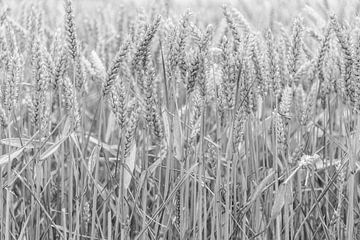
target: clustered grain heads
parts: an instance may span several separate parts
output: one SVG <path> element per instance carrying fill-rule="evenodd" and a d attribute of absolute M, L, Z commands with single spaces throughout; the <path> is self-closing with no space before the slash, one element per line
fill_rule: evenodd
<path fill-rule="evenodd" d="M 59 83 L 63 77 L 64 77 L 68 62 L 68 54 L 65 48 L 63 47 L 62 47 L 59 54 L 58 54 L 56 59 L 55 60 L 55 65 L 52 84 L 53 88 L 56 89 L 59 85 Z"/>
<path fill-rule="evenodd" d="M 8 126 L 8 122 L 7 115 L 4 109 L 0 106 L 0 126 L 1 126 L 3 130 Z"/>
<path fill-rule="evenodd" d="M 124 129 L 126 117 L 126 92 L 125 87 L 123 81 L 120 81 L 120 83 L 116 85 L 112 89 L 109 94 L 109 100 L 108 100 L 110 108 L 112 111 L 116 119 L 117 123 L 120 127 L 120 129 Z"/>
<path fill-rule="evenodd" d="M 280 113 L 286 116 L 290 116 L 291 109 L 293 96 L 293 88 L 290 86 L 286 86 L 284 89 L 279 107 Z"/>
<path fill-rule="evenodd" d="M 304 29 L 301 18 L 296 18 L 294 21 L 293 25 L 292 34 L 292 44 L 291 49 L 289 55 L 290 55 L 289 64 L 289 70 L 292 75 L 293 75 L 298 71 L 301 59 L 301 54 L 303 47 L 303 35 Z"/>
<path fill-rule="evenodd" d="M 31 117 L 33 125 L 35 131 L 40 130 L 45 113 L 46 103 L 46 97 L 47 93 L 46 93 L 48 81 L 47 76 L 48 73 L 46 69 L 42 47 L 40 42 L 37 38 L 33 46 L 32 68 L 33 74 L 34 90 L 33 90 L 31 106 Z"/>
<path fill-rule="evenodd" d="M 147 61 L 149 61 L 150 47 L 150 45 L 154 37 L 156 32 L 160 25 L 161 18 L 159 14 L 158 16 L 156 16 L 152 23 L 147 29 L 139 43 L 136 49 L 131 65 L 134 72 L 140 72 L 145 69 L 147 65 Z"/>
<path fill-rule="evenodd" d="M 19 85 L 22 72 L 22 65 L 20 56 L 18 52 L 16 51 L 12 57 L 10 59 L 8 65 L 8 72 L 5 80 L 1 90 L 2 90 L 2 95 L 1 93 L 3 103 L 2 105 L 10 112 L 12 112 L 14 107 L 18 104 L 17 103 L 19 95 Z"/>
<path fill-rule="evenodd" d="M 286 138 L 285 127 L 284 122 L 282 117 L 278 112 L 274 112 L 273 115 L 274 115 L 273 120 L 274 130 L 276 138 L 277 146 L 278 150 L 282 152 L 285 151 L 286 143 Z"/>
<path fill-rule="evenodd" d="M 360 239 L 359 210 L 357 204 L 359 129 L 360 89 L 360 20 L 342 5 L 340 17 L 326 14 L 332 6 L 326 2 L 314 4 L 309 2 L 306 6 L 281 4 L 290 12 L 284 15 L 278 6 L 260 1 L 241 1 L 234 6 L 224 5 L 216 10 L 207 0 L 206 16 L 197 10 L 174 9 L 174 1 L 164 1 L 138 9 L 135 5 L 87 1 L 32 1 L 0 6 L 0 204 L 0 239 L 76 239 L 80 237 L 95 239 Z"/>
<path fill-rule="evenodd" d="M 242 41 L 241 42 L 241 37 L 238 25 L 236 23 L 228 7 L 229 6 L 224 5 L 223 8 L 223 13 L 226 19 L 228 25 L 231 30 L 232 33 L 235 41 L 235 43 L 239 45 Z"/>
<path fill-rule="evenodd" d="M 65 13 L 66 11 L 65 18 L 65 30 L 67 38 L 66 37 L 67 44 L 67 48 L 71 57 L 75 60 L 79 54 L 78 49 L 78 43 L 74 18 L 74 15 L 72 5 L 72 0 L 65 0 Z"/>
<path fill-rule="evenodd" d="M 149 67 L 147 67 L 148 71 L 148 75 L 146 76 L 145 83 L 144 91 L 145 103 L 145 117 L 147 121 L 147 123 L 150 129 L 153 133 L 158 139 L 162 139 L 163 135 L 163 129 L 162 122 L 160 116 L 159 106 L 155 90 L 155 85 L 154 83 L 156 79 L 155 71 L 153 67 L 154 66 L 149 65 Z"/>
<path fill-rule="evenodd" d="M 110 66 L 108 71 L 107 76 L 103 84 L 103 96 L 106 96 L 112 88 L 119 72 L 121 65 L 122 62 L 126 56 L 127 53 L 129 49 L 129 41 L 125 41 L 115 56 Z"/>
<path fill-rule="evenodd" d="M 137 125 L 139 113 L 138 112 L 138 105 L 135 101 L 129 108 L 130 111 L 129 116 L 125 124 L 126 124 L 126 126 L 124 138 L 124 149 L 122 149 L 124 158 L 126 158 L 129 156 L 130 152 L 135 136 L 135 132 Z"/>

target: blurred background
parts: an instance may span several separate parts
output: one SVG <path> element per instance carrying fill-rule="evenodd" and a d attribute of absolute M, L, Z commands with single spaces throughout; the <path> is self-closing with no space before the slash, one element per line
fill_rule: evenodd
<path fill-rule="evenodd" d="M 175 17 L 179 15 L 189 7 L 199 18 L 201 16 L 202 20 L 215 21 L 222 18 L 222 14 L 221 5 L 228 4 L 238 8 L 255 28 L 266 28 L 270 25 L 279 22 L 285 25 L 290 24 L 290 19 L 301 14 L 309 16 L 305 17 L 314 21 L 322 19 L 329 13 L 335 13 L 339 19 L 345 22 L 353 19 L 346 19 L 352 17 L 357 17 L 360 9 L 360 1 L 354 0 L 76 0 L 74 3 L 76 12 L 85 12 L 90 15 L 96 13 L 100 13 L 119 6 L 123 6 L 127 9 L 142 10 L 146 12 L 158 7 L 168 8 L 168 14 Z M 60 0 L 38 0 L 39 3 L 49 6 L 49 11 L 62 12 L 63 8 Z M 12 0 L 2 0 L 1 3 L 14 7 L 25 3 L 28 1 Z"/>
<path fill-rule="evenodd" d="M 225 4 L 231 5 L 237 8 L 254 28 L 260 31 L 269 28 L 273 29 L 275 24 L 280 24 L 286 26 L 290 25 L 294 17 L 302 15 L 309 25 L 317 28 L 321 28 L 325 25 L 327 17 L 329 13 L 335 13 L 340 21 L 344 23 L 350 22 L 359 15 L 360 1 L 352 0 L 76 0 L 74 3 L 75 17 L 83 19 L 90 19 L 99 15 L 103 15 L 103 17 L 114 19 L 116 12 L 112 10 L 119 8 L 118 14 L 121 14 L 122 9 L 126 9 L 127 13 L 132 10 L 134 15 L 142 11 L 146 15 L 151 15 L 152 11 L 161 9 L 163 17 L 176 18 L 189 8 L 192 10 L 195 19 L 201 19 L 201 24 L 206 25 L 210 23 L 215 25 L 220 24 L 223 19 L 221 6 Z M 61 23 L 63 14 L 63 5 L 61 0 L 38 0 L 39 4 L 46 5 L 46 9 L 53 14 L 59 16 L 58 21 Z M 8 5 L 12 8 L 21 6 L 29 1 L 11 0 L 2 0 L 0 3 Z"/>

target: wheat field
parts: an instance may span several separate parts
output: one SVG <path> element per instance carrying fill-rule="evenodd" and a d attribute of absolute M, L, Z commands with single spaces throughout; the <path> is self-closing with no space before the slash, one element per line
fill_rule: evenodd
<path fill-rule="evenodd" d="M 22 0 L 2 0 L 0 7 L 0 240 L 37 240 L 157 239 L 302 240 L 345 240 L 360 239 L 360 18 L 360 3 L 356 1 L 287 1 L 277 0 L 255 1 L 158 1 Z"/>

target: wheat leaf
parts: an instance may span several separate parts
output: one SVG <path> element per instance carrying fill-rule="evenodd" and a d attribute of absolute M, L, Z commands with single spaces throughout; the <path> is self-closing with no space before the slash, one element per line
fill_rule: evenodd
<path fill-rule="evenodd" d="M 9 154 L 5 154 L 0 156 L 0 166 L 3 166 L 1 165 L 8 163 L 6 162 L 11 162 L 16 158 L 17 158 L 21 155 L 25 148 L 23 148 L 25 147 L 21 148 Z"/>

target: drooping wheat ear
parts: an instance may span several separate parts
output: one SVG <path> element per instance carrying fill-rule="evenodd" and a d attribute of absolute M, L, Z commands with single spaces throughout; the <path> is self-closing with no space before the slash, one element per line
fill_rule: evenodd
<path fill-rule="evenodd" d="M 81 126 L 81 110 L 79 104 L 78 98 L 76 97 L 75 96 L 75 100 L 73 109 L 72 114 L 73 128 L 75 131 L 79 129 Z"/>
<path fill-rule="evenodd" d="M 266 49 L 267 50 L 266 52 L 268 63 L 268 71 L 267 69 L 268 77 L 267 77 L 269 84 L 268 82 L 269 88 L 270 90 L 274 90 L 275 84 L 275 78 L 277 77 L 277 73 L 278 69 L 276 58 L 276 54 L 274 42 L 274 37 L 270 29 L 267 29 L 269 30 L 265 33 Z"/>
<path fill-rule="evenodd" d="M 326 30 L 324 38 L 322 40 L 320 50 L 317 58 L 315 70 L 316 68 L 316 70 L 319 74 L 322 73 L 322 67 L 323 67 L 326 55 L 328 52 L 330 48 L 331 29 L 330 25 L 329 25 Z"/>
<path fill-rule="evenodd" d="M 146 69 L 147 65 L 147 61 L 149 60 L 150 50 L 150 45 L 160 25 L 161 18 L 159 14 L 153 22 L 147 29 L 142 39 L 139 43 L 136 49 L 131 65 L 134 73 L 141 73 L 141 70 Z"/>
<path fill-rule="evenodd" d="M 300 83 L 296 88 L 294 92 L 294 101 L 293 99 L 294 105 L 295 110 L 296 108 L 295 115 L 296 119 L 300 122 L 301 120 L 302 114 L 304 110 L 306 96 L 305 95 L 305 91 L 304 93 L 303 87 Z"/>
<path fill-rule="evenodd" d="M 357 35 L 354 52 L 354 63 L 353 70 L 354 70 L 352 74 L 353 74 L 354 81 L 353 85 L 355 90 L 354 92 L 355 98 L 355 106 L 353 106 L 357 109 L 360 109 L 360 66 L 360 34 L 358 31 Z"/>
<path fill-rule="evenodd" d="M 68 77 L 64 77 L 61 81 L 62 85 L 63 105 L 64 109 L 69 113 L 73 107 L 75 98 L 74 89 L 73 85 L 71 81 Z"/>
<path fill-rule="evenodd" d="M 322 40 L 320 49 L 317 57 L 313 75 L 318 76 L 320 83 L 320 92 L 319 92 L 322 103 L 322 106 L 325 107 L 325 100 L 327 95 L 330 94 L 331 89 L 331 85 L 328 77 L 327 79 L 324 72 L 324 66 L 325 58 L 330 49 L 330 45 L 331 29 L 329 25 L 326 30 L 324 38 Z"/>
<path fill-rule="evenodd" d="M 275 92 L 276 95 L 280 95 L 282 87 L 288 83 L 290 78 L 288 70 L 286 54 L 286 50 L 284 42 L 284 39 L 281 39 L 281 41 L 278 45 L 277 47 L 278 57 L 279 75 L 279 76 L 280 88 L 277 88 Z"/>
<path fill-rule="evenodd" d="M 331 71 L 338 73 L 338 75 L 341 77 L 335 77 L 334 81 L 333 81 L 335 92 L 341 96 L 344 96 L 346 93 L 344 78 L 345 66 L 344 62 L 344 58 L 343 58 L 338 55 L 339 56 L 331 56 L 332 60 L 334 63 L 334 68 L 331 68 Z M 330 49 L 333 51 L 337 50 L 336 49 L 336 47 L 335 46 Z"/>
<path fill-rule="evenodd" d="M 75 63 L 74 69 L 75 73 L 75 86 L 78 91 L 81 91 L 85 85 L 85 81 L 86 79 L 84 73 L 84 67 L 81 61 L 81 59 L 80 55 L 76 55 L 74 63 Z M 85 88 L 84 90 L 86 90 Z"/>
<path fill-rule="evenodd" d="M 47 81 L 48 77 L 47 76 L 46 65 L 44 59 L 42 48 L 38 39 L 35 40 L 33 47 L 33 56 L 32 60 L 33 74 L 34 84 L 35 88 L 32 95 L 31 111 L 33 127 L 34 127 L 35 131 L 40 130 L 45 113 L 45 106 L 46 108 L 45 99 L 45 93 L 47 85 Z"/>
<path fill-rule="evenodd" d="M 207 92 L 208 92 L 207 85 L 206 73 L 206 69 L 209 64 L 209 62 L 207 59 L 209 46 L 212 38 L 213 31 L 213 27 L 212 25 L 208 25 L 204 35 L 203 34 L 199 43 L 199 51 L 200 67 L 198 72 L 197 73 L 196 83 L 197 83 L 199 87 L 200 93 L 204 100 L 206 100 Z"/>
<path fill-rule="evenodd" d="M 197 88 L 193 93 L 193 95 L 191 99 L 193 104 L 192 111 L 190 118 L 190 122 L 192 129 L 190 136 L 190 138 L 196 138 L 196 136 L 198 136 L 200 132 L 200 121 L 198 121 L 201 115 L 201 111 L 203 103 L 204 102 L 203 99 L 199 93 L 199 91 Z"/>
<path fill-rule="evenodd" d="M 59 85 L 59 83 L 63 77 L 65 73 L 66 67 L 67 69 L 68 59 L 68 54 L 67 50 L 63 47 L 62 47 L 61 51 L 58 55 L 55 61 L 56 61 L 55 65 L 53 81 L 53 89 L 57 89 Z"/>
<path fill-rule="evenodd" d="M 353 59 L 351 47 L 348 41 L 348 39 L 344 32 L 341 28 L 339 24 L 334 15 L 330 15 L 330 23 L 335 34 L 341 47 L 344 57 L 344 68 L 345 66 L 344 81 L 346 94 L 346 98 L 351 101 L 355 101 L 354 91 L 354 87 L 352 83 L 351 78 L 353 63 Z"/>
<path fill-rule="evenodd" d="M 175 26 L 173 26 L 172 22 L 168 21 L 170 22 L 166 25 L 165 25 L 160 34 L 160 39 L 164 34 L 165 38 L 164 45 L 167 50 L 166 52 L 166 56 L 165 67 L 167 78 L 171 80 L 176 74 L 176 69 L 178 62 L 178 55 L 179 51 L 178 46 L 176 41 L 177 39 L 177 30 Z"/>
<path fill-rule="evenodd" d="M 22 72 L 22 63 L 20 55 L 17 50 L 16 50 L 11 58 L 9 62 L 7 74 L 6 72 L 6 78 L 1 89 L 2 91 L 2 100 L 3 106 L 10 114 L 18 101 L 19 91 L 19 85 Z"/>
<path fill-rule="evenodd" d="M 317 86 L 316 81 L 312 86 L 309 93 L 308 94 L 302 114 L 300 124 L 304 126 L 306 126 L 312 116 L 314 109 L 315 108 L 317 99 L 316 100 L 317 92 Z"/>
<path fill-rule="evenodd" d="M 245 35 L 249 34 L 251 32 L 251 28 L 250 25 L 241 12 L 239 11 L 235 8 L 231 8 L 230 11 L 232 14 L 234 20 L 238 25 Z"/>
<path fill-rule="evenodd" d="M 65 30 L 66 34 L 67 48 L 71 57 L 75 60 L 76 56 L 79 54 L 78 47 L 78 43 L 77 39 L 76 30 L 73 12 L 72 5 L 72 0 L 64 0 L 65 2 Z"/>
<path fill-rule="evenodd" d="M 50 54 L 44 46 L 42 49 L 42 50 L 44 58 L 44 62 L 46 67 L 47 75 L 47 76 L 49 79 L 46 80 L 50 83 L 53 80 L 55 71 L 55 64 L 53 60 L 53 59 Z"/>
<path fill-rule="evenodd" d="M 205 57 L 204 53 L 200 52 L 199 55 L 199 66 L 198 70 L 196 74 L 195 83 L 197 84 L 199 91 L 201 97 L 204 102 L 206 100 L 207 90 L 206 81 L 205 76 L 206 78 L 205 69 Z"/>
<path fill-rule="evenodd" d="M 160 114 L 161 112 L 159 104 L 155 103 L 153 109 L 153 128 L 153 132 L 155 136 L 158 140 L 161 140 L 164 136 L 164 124 L 163 122 Z"/>
<path fill-rule="evenodd" d="M 125 98 L 126 94 L 125 87 L 123 81 L 120 81 L 120 83 L 115 85 L 109 93 L 109 97 L 108 102 L 110 108 L 116 119 L 117 124 L 119 125 L 120 129 L 124 129 L 126 117 L 126 106 L 125 108 L 126 100 Z"/>
<path fill-rule="evenodd" d="M 278 145 L 278 149 L 281 151 L 284 151 L 286 146 L 286 136 L 285 132 L 284 123 L 282 118 L 280 114 L 276 111 L 272 113 L 274 114 L 273 115 L 274 131 L 276 135 L 276 140 Z"/>
<path fill-rule="evenodd" d="M 8 121 L 7 116 L 5 111 L 0 104 L 0 125 L 3 129 L 7 128 L 8 124 Z"/>
<path fill-rule="evenodd" d="M 247 114 L 251 114 L 255 112 L 256 112 L 257 106 L 256 97 L 257 99 L 257 95 L 258 89 L 257 91 L 255 87 L 253 87 L 253 82 L 254 80 L 251 71 L 251 66 L 250 59 L 246 59 L 243 64 L 243 70 L 242 75 L 243 73 L 243 79 L 245 79 L 244 88 L 245 92 L 244 90 L 241 95 L 242 99 L 240 100 L 243 101 L 244 110 Z"/>
<path fill-rule="evenodd" d="M 296 18 L 293 23 L 291 41 L 291 46 L 289 54 L 289 70 L 291 75 L 294 76 L 298 70 L 300 65 L 301 65 L 301 54 L 303 47 L 303 31 L 304 33 L 303 20 L 300 18 Z"/>
<path fill-rule="evenodd" d="M 67 76 L 62 79 L 62 83 L 63 105 L 66 112 L 71 118 L 73 123 L 74 129 L 78 129 L 80 122 L 80 118 L 79 107 L 76 94 L 74 93 L 74 89 L 73 85 L 71 81 Z"/>
<path fill-rule="evenodd" d="M 234 107 L 235 103 L 235 90 L 237 74 L 237 70 L 235 62 L 235 57 L 229 41 L 225 36 L 222 40 L 220 48 L 222 49 L 221 53 L 222 75 L 223 75 L 222 82 L 220 92 L 219 92 L 223 98 L 223 107 L 226 109 L 231 109 Z"/>
<path fill-rule="evenodd" d="M 125 41 L 118 52 L 117 53 L 112 62 L 110 66 L 108 71 L 107 76 L 103 84 L 103 88 L 102 93 L 104 97 L 108 95 L 108 94 L 112 88 L 119 72 L 120 71 L 120 67 L 126 56 L 129 50 L 130 41 Z"/>
<path fill-rule="evenodd" d="M 191 13 L 188 9 L 185 14 L 182 17 L 179 24 L 180 25 L 179 30 L 177 41 L 177 51 L 178 49 L 177 57 L 177 61 L 181 76 L 182 79 L 185 83 L 187 71 L 186 57 L 186 53 L 185 49 L 186 45 L 186 40 L 188 35 L 188 31 Z"/>
<path fill-rule="evenodd" d="M 131 145 L 133 140 L 135 136 L 135 133 L 138 120 L 138 104 L 135 102 L 129 107 L 130 115 L 127 122 L 126 123 L 126 129 L 124 141 L 124 150 L 123 148 L 124 154 L 124 158 L 127 158 L 129 155 L 131 149 Z"/>
<path fill-rule="evenodd" d="M 280 113 L 286 116 L 290 116 L 290 111 L 292 103 L 293 97 L 293 88 L 290 86 L 286 86 L 284 90 L 283 91 L 281 101 L 279 107 Z"/>
<path fill-rule="evenodd" d="M 214 30 L 214 26 L 210 24 L 209 24 L 206 29 L 206 30 L 201 39 L 199 46 L 200 51 L 202 52 L 206 52 L 207 51 L 212 40 Z"/>
<path fill-rule="evenodd" d="M 236 23 L 234 18 L 231 13 L 228 7 L 229 6 L 223 5 L 223 13 L 225 17 L 227 23 L 229 27 L 234 38 L 235 42 L 236 45 L 240 45 L 242 41 L 241 35 L 240 33 L 238 24 Z"/>
<path fill-rule="evenodd" d="M 251 37 L 254 39 L 249 41 L 251 41 L 250 45 L 251 53 L 251 59 L 254 67 L 255 75 L 255 81 L 258 88 L 258 90 L 262 96 L 263 95 L 266 94 L 268 88 L 266 85 L 265 78 L 264 80 L 263 73 L 263 69 L 260 56 L 258 47 L 258 43 L 255 38 Z"/>
<path fill-rule="evenodd" d="M 241 107 L 237 110 L 235 118 L 234 131 L 234 143 L 237 145 L 244 141 L 244 136 L 245 124 L 247 120 L 247 115 L 243 107 Z"/>
<path fill-rule="evenodd" d="M 151 65 L 148 68 L 148 72 L 146 78 L 144 86 L 145 104 L 145 117 L 147 121 L 147 123 L 150 129 L 152 130 L 154 126 L 153 119 L 153 109 L 155 98 L 154 100 L 153 92 L 155 77 L 155 73 Z"/>
<path fill-rule="evenodd" d="M 322 106 L 323 108 L 326 107 L 326 98 L 328 95 L 329 97 L 332 92 L 336 92 L 336 80 L 339 78 L 337 73 L 335 69 L 327 67 L 324 67 L 322 72 L 323 78 L 322 76 L 323 81 L 321 84 L 320 92 L 319 92 L 321 99 Z M 323 65 L 325 66 L 328 64 L 326 63 Z M 331 64 L 329 60 L 329 65 Z"/>
<path fill-rule="evenodd" d="M 149 64 L 148 68 L 147 66 L 148 72 L 145 77 L 144 91 L 145 99 L 145 114 L 147 122 L 148 125 L 153 134 L 160 140 L 163 136 L 163 124 L 160 117 L 158 104 L 156 100 L 156 94 L 154 90 L 154 82 L 156 77 L 155 75 L 155 71 L 154 67 L 150 64 Z"/>
<path fill-rule="evenodd" d="M 197 77 L 199 72 L 200 72 L 201 64 L 199 53 L 195 53 L 192 57 L 190 64 L 189 71 L 189 76 L 187 80 L 186 86 L 187 90 L 187 94 L 191 94 L 194 90 Z"/>
<path fill-rule="evenodd" d="M 219 84 L 217 87 L 216 95 L 217 101 L 217 110 L 219 113 L 220 122 L 222 126 L 223 126 L 225 114 L 225 110 L 227 109 L 227 100 L 226 100 L 223 88 L 223 84 Z"/>
<path fill-rule="evenodd" d="M 95 75 L 103 81 L 105 81 L 106 75 L 106 69 L 102 61 L 95 51 L 93 51 L 90 53 L 89 60 L 91 64 L 91 65 L 95 72 Z"/>

